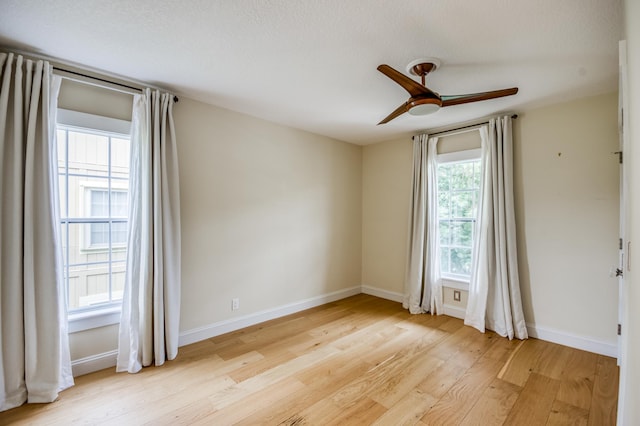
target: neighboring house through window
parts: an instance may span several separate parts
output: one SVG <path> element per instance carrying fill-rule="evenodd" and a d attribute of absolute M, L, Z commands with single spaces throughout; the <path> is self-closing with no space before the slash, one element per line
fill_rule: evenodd
<path fill-rule="evenodd" d="M 106 218 L 111 219 L 111 222 L 95 222 L 90 224 L 89 240 L 88 245 L 90 248 L 114 246 L 119 246 L 126 245 L 127 241 L 127 224 L 128 206 L 127 201 L 128 193 L 125 191 L 112 189 L 110 192 L 106 189 L 94 189 L 88 189 L 90 194 L 89 199 L 89 216 L 95 218 Z"/>
<path fill-rule="evenodd" d="M 94 115 L 59 109 L 58 114 L 57 136 L 62 247 L 65 286 L 67 290 L 69 316 L 97 313 L 120 308 L 124 283 L 126 257 L 129 173 L 129 122 Z"/>

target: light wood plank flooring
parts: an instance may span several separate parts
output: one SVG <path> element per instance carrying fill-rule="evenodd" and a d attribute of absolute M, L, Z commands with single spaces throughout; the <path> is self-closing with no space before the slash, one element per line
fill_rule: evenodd
<path fill-rule="evenodd" d="M 116 374 L 110 369 L 76 378 L 76 386 L 61 393 L 59 400 L 52 404 L 23 406 L 0 414 L 2 424 L 196 425 L 259 424 L 280 425 L 450 425 L 614 425 L 616 417 L 618 370 L 614 359 L 538 340 L 510 341 L 489 332 L 483 334 L 463 325 L 461 320 L 445 316 L 410 315 L 396 303 L 366 295 L 352 297 L 181 348 L 177 359 L 160 367 L 147 368 L 137 375 Z"/>

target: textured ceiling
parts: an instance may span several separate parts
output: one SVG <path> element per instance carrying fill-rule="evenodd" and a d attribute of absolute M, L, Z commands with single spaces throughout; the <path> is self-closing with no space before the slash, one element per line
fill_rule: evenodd
<path fill-rule="evenodd" d="M 618 42 L 622 33 L 622 0 L 405 0 L 396 2 L 387 0 L 62 0 L 0 0 L 0 45 L 50 56 L 160 86 L 187 97 L 282 124 L 358 144 L 368 144 L 505 111 L 519 112 L 537 106 L 612 91 L 617 89 L 617 64 Z M 404 90 L 375 69 L 384 62 L 404 73 L 409 61 L 426 56 L 439 58 L 443 65 L 426 80 L 429 87 L 442 94 L 470 93 L 519 86 L 521 92 L 508 98 L 446 108 L 430 116 L 416 117 L 407 114 L 385 125 L 375 125 L 409 97 Z"/>

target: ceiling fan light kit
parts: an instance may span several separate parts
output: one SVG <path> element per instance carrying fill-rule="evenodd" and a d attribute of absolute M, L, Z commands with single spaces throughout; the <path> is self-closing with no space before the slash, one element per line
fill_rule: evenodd
<path fill-rule="evenodd" d="M 409 106 L 408 113 L 415 116 L 420 116 L 432 114 L 438 111 L 441 107 L 441 103 L 438 99 L 432 98 L 424 98 L 426 99 L 421 99 L 411 102 L 411 105 Z"/>
<path fill-rule="evenodd" d="M 442 107 L 452 106 L 461 104 L 481 101 L 514 95 L 518 92 L 518 87 L 470 94 L 443 96 L 425 86 L 426 75 L 440 67 L 441 63 L 437 58 L 424 58 L 411 61 L 407 67 L 407 73 L 421 77 L 421 83 L 414 80 L 385 64 L 380 65 L 377 69 L 402 87 L 410 94 L 410 98 L 385 118 L 379 124 L 384 124 L 390 121 L 406 112 L 416 116 L 432 114 L 436 112 Z"/>

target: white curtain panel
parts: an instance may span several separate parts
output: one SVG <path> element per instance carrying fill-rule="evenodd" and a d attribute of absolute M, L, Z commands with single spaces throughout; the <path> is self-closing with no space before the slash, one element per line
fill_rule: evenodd
<path fill-rule="evenodd" d="M 33 61 L 11 53 L 0 53 L 0 190 L 2 202 L 0 216 L 0 410 L 6 410 L 27 402 L 34 403 L 53 402 L 60 391 L 73 385 L 66 324 L 66 310 L 59 245 L 59 213 L 57 193 L 57 153 L 55 145 L 55 134 L 57 99 L 60 83 L 59 79 L 52 80 L 52 69 L 47 61 Z"/>
<path fill-rule="evenodd" d="M 477 235 L 474 241 L 474 255 L 465 320 L 465 324 L 474 327 L 482 332 L 489 328 L 504 337 L 523 339 L 528 337 L 522 306 L 518 273 L 516 239 L 516 229 L 514 209 L 512 119 L 508 116 L 491 119 L 488 124 L 480 129 L 482 144 L 482 176 L 476 228 Z"/>
<path fill-rule="evenodd" d="M 140 95 L 134 95 L 132 124 L 129 202 L 129 230 L 125 280 L 117 362 L 117 371 L 137 372 L 143 367 L 154 364 L 159 365 L 176 357 L 178 349 L 180 306 L 180 279 L 181 255 L 180 210 L 177 149 L 173 116 L 174 96 L 147 89 Z"/>
<path fill-rule="evenodd" d="M 412 187 L 409 224 L 408 261 L 406 265 L 403 307 L 413 314 L 428 312 L 439 314 L 443 312 L 442 301 L 442 286 L 440 274 L 440 259 L 438 247 L 437 190 L 437 137 L 430 138 L 426 134 L 415 137 L 413 143 L 413 164 Z"/>

